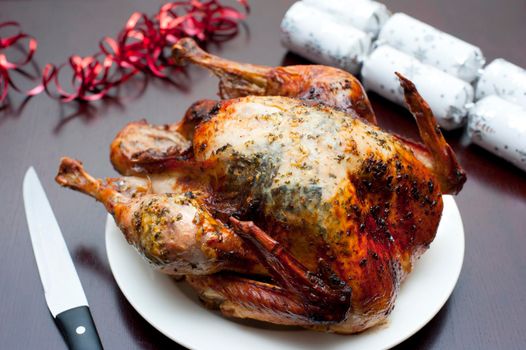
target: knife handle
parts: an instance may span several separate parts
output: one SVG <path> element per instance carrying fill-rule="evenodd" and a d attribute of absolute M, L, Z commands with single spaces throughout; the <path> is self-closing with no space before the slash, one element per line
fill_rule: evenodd
<path fill-rule="evenodd" d="M 89 350 L 94 349 L 96 350 L 103 349 L 97 330 L 94 323 L 88 306 L 82 306 L 73 308 L 60 313 L 54 318 L 70 350 Z"/>

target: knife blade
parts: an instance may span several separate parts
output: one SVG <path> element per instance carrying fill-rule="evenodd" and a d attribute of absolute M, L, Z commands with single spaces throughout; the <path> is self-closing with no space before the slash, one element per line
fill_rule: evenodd
<path fill-rule="evenodd" d="M 102 349 L 102 345 L 91 315 L 86 297 L 60 229 L 48 200 L 34 168 L 30 167 L 26 172 L 23 183 L 23 197 L 27 221 L 34 253 L 48 308 L 70 349 Z"/>

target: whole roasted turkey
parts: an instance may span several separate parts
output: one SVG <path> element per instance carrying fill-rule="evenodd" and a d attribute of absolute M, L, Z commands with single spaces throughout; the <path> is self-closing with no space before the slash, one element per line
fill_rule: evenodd
<path fill-rule="evenodd" d="M 311 65 L 274 68 L 233 62 L 205 53 L 191 39 L 183 39 L 174 48 L 174 55 L 181 63 L 190 62 L 207 68 L 219 77 L 221 101 L 203 100 L 193 104 L 180 123 L 158 126 L 143 121 L 127 124 L 111 144 L 111 162 L 123 177 L 99 180 L 88 175 L 78 161 L 63 157 L 56 180 L 60 184 L 83 192 L 99 200 L 113 216 L 128 241 L 157 269 L 164 273 L 183 276 L 208 306 L 219 308 L 225 315 L 341 333 L 359 332 L 384 321 L 393 308 L 400 284 L 435 237 L 443 208 L 442 194 L 456 194 L 466 180 L 452 150 L 445 141 L 429 108 L 410 81 L 398 74 L 408 105 L 416 119 L 423 145 L 383 131 L 378 127 L 372 109 L 360 83 L 350 74 L 335 68 Z"/>

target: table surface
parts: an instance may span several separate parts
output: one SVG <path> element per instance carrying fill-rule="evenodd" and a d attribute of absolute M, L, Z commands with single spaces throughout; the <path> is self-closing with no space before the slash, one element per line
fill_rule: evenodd
<path fill-rule="evenodd" d="M 47 310 L 30 242 L 22 200 L 22 181 L 25 170 L 32 164 L 38 171 L 63 232 L 82 282 L 104 345 L 109 349 L 151 349 L 177 346 L 142 319 L 126 300 L 116 284 L 109 268 L 104 242 L 105 210 L 91 199 L 69 190 L 60 189 L 53 180 L 60 157 L 66 155 L 81 159 L 89 171 L 100 176 L 111 176 L 115 174 L 108 160 L 108 145 L 118 130 L 127 122 L 143 118 L 155 123 L 176 122 L 192 102 L 202 98 L 215 98 L 218 81 L 202 70 L 190 68 L 187 76 L 176 77 L 182 83 L 177 87 L 155 79 L 148 79 L 146 88 L 140 95 L 135 84 L 127 84 L 118 98 L 88 105 L 74 103 L 62 105 L 44 95 L 37 96 L 21 107 L 21 97 L 11 93 L 11 105 L 0 110 L 0 224 L 2 228 L 0 248 L 0 342 L 5 349 L 62 349 L 65 345 Z M 526 347 L 526 188 L 525 173 L 480 148 L 466 143 L 461 130 L 445 134 L 468 175 L 468 181 L 456 199 L 464 221 L 466 236 L 466 255 L 460 279 L 450 299 L 433 320 L 419 332 L 401 345 L 399 349 L 517 349 Z M 71 54 L 89 54 L 96 50 L 98 39 L 106 35 L 114 35 L 133 11 L 156 12 L 160 2 L 150 1 L 2 1 L 0 5 L 0 21 L 15 20 L 40 40 L 36 60 L 41 67 L 48 62 L 61 63 Z M 402 11 L 455 35 L 482 48 L 488 60 L 503 57 L 526 68 L 526 58 L 523 40 L 526 33 L 526 2 L 519 0 L 478 1 L 474 0 L 391 0 L 388 5 L 392 11 Z M 285 51 L 279 40 L 279 22 L 292 1 L 252 0 L 252 11 L 245 28 L 234 40 L 209 47 L 213 52 L 237 60 L 274 66 L 306 61 Z M 371 93 L 373 106 L 383 127 L 410 136 L 415 136 L 415 124 L 408 112 Z"/>

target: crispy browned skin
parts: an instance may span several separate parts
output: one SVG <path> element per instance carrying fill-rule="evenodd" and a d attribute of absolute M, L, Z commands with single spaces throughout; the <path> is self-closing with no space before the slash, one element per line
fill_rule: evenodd
<path fill-rule="evenodd" d="M 176 125 L 151 126 L 143 119 L 142 121 L 129 123 L 118 134 L 115 138 L 110 147 L 110 157 L 115 168 L 120 174 L 130 175 L 142 171 L 142 165 L 154 163 L 159 160 L 166 161 L 167 158 L 178 159 L 184 159 L 185 151 L 189 149 L 191 144 L 184 136 L 176 131 Z M 156 147 L 150 147 L 153 143 Z"/>
<path fill-rule="evenodd" d="M 428 148 L 428 155 L 433 158 L 434 164 L 439 164 L 440 166 L 433 169 L 441 182 L 442 191 L 445 193 L 457 194 L 466 180 L 465 174 L 457 161 L 453 151 L 444 138 L 429 106 L 418 93 L 414 84 L 400 74 L 396 73 L 400 80 L 405 92 L 405 100 L 411 111 L 420 122 L 427 124 L 424 126 L 420 127 L 420 136 Z"/>
<path fill-rule="evenodd" d="M 140 123 L 128 124 L 112 143 L 112 163 L 121 173 L 137 175 L 103 181 L 91 178 L 75 160 L 63 159 L 57 180 L 61 184 L 89 194 L 104 203 L 130 242 L 162 272 L 183 275 L 207 305 L 220 308 L 226 315 L 342 333 L 359 332 L 384 321 L 393 308 L 399 285 L 412 269 L 415 261 L 429 246 L 435 237 L 442 210 L 442 193 L 458 193 L 466 179 L 452 151 L 445 141 L 428 106 L 408 80 L 399 75 L 408 104 L 416 119 L 424 145 L 387 133 L 373 124 L 374 120 L 355 110 L 357 98 L 349 98 L 352 108 L 342 103 L 340 91 L 328 91 L 321 104 L 306 100 L 302 94 L 317 77 L 332 77 L 336 69 L 321 66 L 301 67 L 306 73 L 287 84 L 285 78 L 276 78 L 285 68 L 269 68 L 226 61 L 203 53 L 186 40 L 175 47 L 178 56 L 211 69 L 221 77 L 222 96 L 264 95 L 275 81 L 281 84 L 275 96 L 246 96 L 219 102 L 203 100 L 191 106 L 181 123 L 161 127 Z"/>
<path fill-rule="evenodd" d="M 293 97 L 323 103 L 346 112 L 352 112 L 371 123 L 376 125 L 376 118 L 366 94 L 361 84 L 352 74 L 333 67 L 313 65 L 301 65 L 282 67 L 272 67 L 250 64 L 243 64 L 223 59 L 205 52 L 191 39 L 186 38 L 179 41 L 174 47 L 174 57 L 182 63 L 188 62 L 199 65 L 211 71 L 220 78 L 219 90 L 221 98 L 226 99 L 252 95 Z"/>
<path fill-rule="evenodd" d="M 203 204 L 203 193 L 184 181 L 174 182 L 163 177 L 153 179 L 154 183 L 149 179 L 137 177 L 128 177 L 99 180 L 95 179 L 85 172 L 80 162 L 69 158 L 63 158 L 56 179 L 59 184 L 86 193 L 104 204 L 109 213 L 113 215 L 117 224 L 123 232 L 128 242 L 137 248 L 153 267 L 164 273 L 173 275 L 196 274 L 209 274 L 224 269 L 254 273 L 265 272 L 251 252 L 247 251 L 246 244 L 229 228 L 213 217 Z M 169 186 L 174 193 L 166 193 L 154 186 Z"/>

